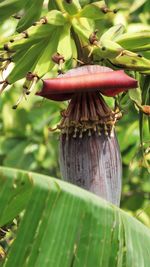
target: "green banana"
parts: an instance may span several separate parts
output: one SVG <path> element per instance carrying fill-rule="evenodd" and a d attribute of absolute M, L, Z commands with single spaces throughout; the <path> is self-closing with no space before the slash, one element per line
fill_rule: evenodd
<path fill-rule="evenodd" d="M 70 60 L 67 61 L 65 65 L 67 71 L 69 69 L 75 68 L 77 64 L 77 60 L 76 60 L 78 57 L 77 48 L 75 42 L 73 38 L 71 38 L 71 42 L 72 52 L 72 58 L 71 56 Z"/>
<path fill-rule="evenodd" d="M 72 54 L 72 57 L 75 59 L 77 59 L 77 48 L 75 42 L 73 38 L 71 38 Z"/>
<path fill-rule="evenodd" d="M 131 52 L 127 50 L 123 50 L 122 54 L 121 54 L 117 57 L 113 59 L 111 59 L 111 62 L 116 65 L 122 67 L 126 69 L 138 71 L 142 72 L 145 71 L 149 71 L 150 69 L 150 60 L 147 59 L 133 52 Z"/>
<path fill-rule="evenodd" d="M 110 12 L 110 11 L 107 7 L 104 1 L 100 1 L 96 2 L 92 2 L 91 4 L 85 5 L 81 11 L 79 12 L 79 16 L 82 17 L 91 18 L 89 19 L 97 20 L 102 19 L 104 18 L 106 13 Z"/>
<path fill-rule="evenodd" d="M 22 9 L 25 5 L 25 1 L 23 0 L 6 0 L 0 3 L 0 22 L 4 21 L 5 20 L 15 13 Z"/>
<path fill-rule="evenodd" d="M 78 0 L 62 0 L 62 5 L 64 9 L 68 14 L 72 16 L 78 13 L 81 9 L 81 8 L 80 4 Z"/>
<path fill-rule="evenodd" d="M 57 50 L 60 34 L 62 32 L 62 28 L 58 27 L 60 28 L 56 28 L 52 35 L 48 40 L 47 38 L 47 43 L 44 49 L 43 50 L 41 55 L 37 62 L 37 64 L 31 69 L 32 73 L 28 74 L 27 75 L 25 82 L 23 86 L 26 90 L 26 94 L 29 94 L 34 88 L 35 84 L 38 80 L 40 78 L 53 68 L 54 64 L 53 59 L 52 61 L 52 56 Z"/>
<path fill-rule="evenodd" d="M 83 7 L 86 5 L 90 4 L 94 2 L 97 2 L 97 0 L 80 0 L 80 4 L 82 8 Z"/>
<path fill-rule="evenodd" d="M 26 11 L 23 17 L 20 19 L 16 29 L 19 32 L 21 32 L 25 30 L 29 27 L 38 19 L 39 19 L 39 18 L 41 14 L 43 2 L 45 0 L 35 0 L 37 1 L 33 1 L 31 2 L 30 0 L 30 4 L 28 4 Z"/>
<path fill-rule="evenodd" d="M 106 0 L 104 1 L 107 6 L 108 6 L 109 2 L 109 0 Z"/>
<path fill-rule="evenodd" d="M 145 70 L 147 71 L 139 71 L 143 74 L 146 75 L 150 75 L 150 70 Z"/>
<path fill-rule="evenodd" d="M 47 38 L 47 44 L 40 57 L 33 72 L 34 72 L 34 74 L 41 78 L 45 73 L 51 70 L 54 65 L 54 63 L 52 59 L 52 55 L 56 52 L 57 52 L 58 42 L 59 44 L 60 35 L 62 31 L 62 28 L 58 27 L 60 28 L 56 28 L 52 35 L 48 40 Z"/>
<path fill-rule="evenodd" d="M 143 46 L 131 49 L 130 50 L 134 52 L 134 51 L 137 52 L 150 51 L 150 43 L 149 43 L 145 45 L 143 45 Z"/>
<path fill-rule="evenodd" d="M 111 41 L 115 41 L 117 37 L 118 38 L 123 33 L 125 29 L 124 25 L 120 24 L 118 24 L 112 27 L 102 34 L 101 39 L 100 37 L 100 42 L 102 43 L 109 40 Z"/>
<path fill-rule="evenodd" d="M 45 36 L 50 36 L 53 31 L 56 28 L 53 26 L 48 25 L 50 24 L 42 24 L 44 25 L 37 26 L 33 26 L 28 29 L 29 30 L 24 33 L 26 34 L 19 34 L 15 37 L 11 39 L 11 41 L 5 44 L 4 47 L 7 50 L 11 52 L 11 51 L 13 52 L 19 49 L 23 49 L 27 46 L 30 45 L 30 46 L 41 40 L 41 39 L 47 37 Z"/>
<path fill-rule="evenodd" d="M 142 56 L 150 60 L 150 50 L 148 51 L 142 51 L 141 54 Z"/>
<path fill-rule="evenodd" d="M 120 45 L 112 41 L 110 40 L 112 40 L 123 31 L 124 27 L 121 25 L 117 25 L 113 27 L 112 27 L 110 32 L 109 30 L 102 35 L 99 41 L 94 42 L 94 47 L 93 45 L 89 48 L 91 49 L 90 54 L 93 52 L 93 53 L 98 55 L 102 58 L 114 58 L 118 56 L 122 53 L 123 49 Z M 90 27 L 85 28 L 85 23 L 81 24 L 81 17 L 77 22 L 77 19 L 72 20 L 72 23 L 74 27 L 74 29 L 81 37 L 85 42 L 89 42 L 89 39 L 93 31 L 93 27 L 89 26 Z M 86 18 L 85 21 L 88 21 Z M 109 39 L 108 37 L 109 35 Z"/>
<path fill-rule="evenodd" d="M 115 58 L 119 56 L 122 53 L 123 49 L 120 45 L 115 42 L 114 41 L 117 36 L 121 34 L 124 30 L 124 26 L 120 24 L 119 24 L 112 27 L 107 31 L 103 34 L 102 35 L 99 41 L 97 41 L 97 45 L 95 47 L 94 46 L 93 53 L 98 55 L 102 58 L 107 59 Z"/>
<path fill-rule="evenodd" d="M 78 56 L 77 49 L 74 39 L 70 37 L 71 49 L 72 53 L 71 57 L 67 60 L 66 59 L 63 65 L 63 70 L 64 72 L 68 70 L 76 67 L 77 66 L 78 58 L 77 60 Z M 58 67 L 56 71 L 58 72 Z"/>
<path fill-rule="evenodd" d="M 61 12 L 56 10 L 53 10 L 47 13 L 47 17 L 39 19 L 41 20 L 37 22 L 34 25 L 27 29 L 27 31 L 21 33 L 16 35 L 12 36 L 10 41 L 8 38 L 2 43 L 0 48 L 2 49 L 4 44 L 6 44 L 6 41 L 9 42 L 7 45 L 8 46 L 8 50 L 14 50 L 22 46 L 25 42 L 25 44 L 29 42 L 34 43 L 34 40 L 39 40 L 46 36 L 47 35 L 51 34 L 51 32 L 55 29 L 50 25 L 60 26 L 64 25 L 65 22 L 66 24 L 66 19 Z"/>
<path fill-rule="evenodd" d="M 11 56 L 11 60 L 13 63 L 17 63 L 20 59 L 21 58 L 23 57 L 26 52 L 26 51 L 30 49 L 31 45 L 29 45 L 31 44 L 27 45 L 24 47 L 22 48 L 24 49 L 19 50 Z"/>
<path fill-rule="evenodd" d="M 50 11 L 47 13 L 45 18 L 46 18 L 47 23 L 52 25 L 59 26 L 63 26 L 66 22 L 67 21 L 65 15 L 61 12 L 57 10 L 54 10 Z"/>
<path fill-rule="evenodd" d="M 143 31 L 145 32 L 130 33 L 126 33 L 122 35 L 117 37 L 116 42 L 126 49 L 128 50 L 128 49 L 132 51 L 143 51 L 150 50 L 150 32 L 146 31 L 148 32 Z"/>
<path fill-rule="evenodd" d="M 49 0 L 48 5 L 48 10 L 58 10 L 59 8 L 59 6 L 58 6 L 56 1 L 50 0 Z"/>
<path fill-rule="evenodd" d="M 71 38 L 70 31 L 71 25 L 69 24 L 65 24 L 63 28 L 63 30 L 61 34 L 60 35 L 57 51 L 58 53 L 64 57 L 65 61 L 69 60 L 71 58 L 72 54 L 72 49 Z M 66 43 L 67 45 L 67 50 L 66 47 Z"/>
<path fill-rule="evenodd" d="M 47 39 L 40 41 L 39 43 L 34 45 L 28 49 L 24 55 L 17 61 L 13 69 L 9 75 L 8 74 L 7 81 L 10 85 L 11 84 L 15 82 L 20 79 L 21 79 L 25 76 L 27 72 L 32 71 L 37 63 L 40 57 L 43 52 L 43 50 L 45 47 L 47 43 Z"/>
<path fill-rule="evenodd" d="M 97 43 L 97 46 L 94 46 L 93 52 L 94 54 L 99 56 L 104 59 L 112 59 L 117 57 L 122 54 L 123 49 L 122 47 L 114 42 L 107 40 L 109 41 L 106 41 L 101 44 L 101 42 Z"/>
<path fill-rule="evenodd" d="M 33 26 L 32 26 L 25 32 L 16 35 L 12 37 L 10 41 L 1 46 L 1 50 L 3 47 L 6 51 L 1 53 L 0 55 L 0 59 L 1 63 L 0 69 L 2 69 L 10 62 L 9 57 L 10 59 L 10 56 L 12 61 L 17 62 L 19 56 L 26 52 L 27 49 L 39 42 L 44 38 L 49 38 L 54 31 L 55 31 L 55 27 L 54 26 L 49 24 L 49 22 L 53 24 L 60 25 L 65 24 L 63 23 L 67 21 L 66 20 L 62 14 L 61 12 L 53 10 L 46 15 L 49 17 L 41 19 L 38 23 L 37 23 Z M 4 62 L 4 61 L 9 61 L 5 63 Z"/>
<path fill-rule="evenodd" d="M 85 42 L 87 44 L 89 41 L 90 36 L 93 31 L 94 33 L 94 24 L 91 24 L 91 20 L 89 20 L 86 18 L 82 18 L 76 19 L 78 18 L 73 18 L 72 21 L 72 25 L 75 32 L 80 36 L 81 40 Z"/>

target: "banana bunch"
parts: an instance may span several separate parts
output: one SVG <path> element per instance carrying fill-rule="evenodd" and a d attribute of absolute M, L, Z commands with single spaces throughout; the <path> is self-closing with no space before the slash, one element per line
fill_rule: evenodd
<path fill-rule="evenodd" d="M 1 44 L 0 49 L 0 69 L 1 71 L 6 68 L 8 64 L 12 62 L 15 64 L 13 69 L 7 78 L 4 84 L 3 88 L 9 84 L 11 84 L 24 77 L 29 72 L 34 72 L 35 76 L 40 78 L 49 70 L 54 67 L 54 62 L 51 60 L 53 53 L 57 52 L 63 56 L 67 66 L 68 64 L 73 66 L 72 59 L 77 56 L 77 52 L 74 41 L 71 35 L 71 26 L 74 26 L 75 30 L 87 41 L 93 29 L 93 24 L 86 19 L 82 17 L 79 22 L 76 18 L 73 18 L 71 22 L 67 19 L 66 13 L 63 13 L 58 10 L 51 10 L 45 16 L 35 23 L 25 31 L 22 32 L 11 37 L 11 39 L 7 39 Z M 26 84 L 30 85 L 29 84 L 28 79 Z M 67 43 L 67 49 L 65 48 Z"/>
<path fill-rule="evenodd" d="M 65 24 L 64 27 L 60 27 L 55 29 L 51 35 L 50 39 L 48 41 L 46 38 L 46 46 L 45 44 L 43 51 L 42 49 L 42 54 L 39 55 L 37 60 L 33 66 L 32 64 L 32 68 L 31 71 L 32 75 L 28 75 L 31 73 L 29 71 L 27 74 L 26 79 L 24 84 L 23 87 L 26 91 L 26 94 L 29 94 L 34 88 L 34 86 L 38 79 L 42 77 L 46 73 L 50 70 L 56 70 L 61 73 L 65 67 L 63 63 L 65 62 L 65 65 L 71 64 L 72 66 L 72 61 L 75 56 L 75 58 L 77 57 L 77 53 L 75 44 L 70 34 L 70 27 L 72 27 L 68 24 Z M 56 66 L 56 62 L 58 65 L 57 69 Z M 67 45 L 67 50 L 66 47 L 66 43 Z M 10 77 L 8 77 L 9 81 Z M 54 42 L 52 41 L 55 40 Z"/>
<path fill-rule="evenodd" d="M 134 70 L 138 71 L 144 74 L 150 74 L 150 60 L 145 58 L 138 54 L 133 52 L 127 51 L 129 50 L 124 50 L 122 54 L 118 57 L 114 59 L 111 60 L 111 62 L 117 66 L 125 69 Z"/>
<path fill-rule="evenodd" d="M 18 49 L 28 45 L 30 46 L 41 39 L 51 34 L 52 31 L 54 31 L 54 26 L 51 25 L 59 26 L 63 26 L 65 24 L 66 20 L 66 19 L 60 11 L 54 10 L 47 13 L 47 16 L 42 18 L 27 30 L 13 36 L 9 39 L 7 38 L 0 46 L 0 50 L 4 50 L 12 52 L 14 51 L 14 52 Z"/>
<path fill-rule="evenodd" d="M 150 72 L 150 60 L 142 56 L 141 54 L 133 52 L 132 51 L 133 43 L 131 49 L 130 48 L 132 42 L 134 38 L 135 38 L 135 42 L 137 42 L 134 47 L 136 52 L 137 51 L 141 51 L 147 49 L 148 51 L 149 47 L 149 43 L 148 42 L 150 39 L 149 33 L 147 33 L 135 34 L 135 37 L 130 36 L 132 35 L 130 34 L 122 34 L 124 31 L 124 26 L 120 24 L 119 24 L 112 27 L 102 35 L 100 39 L 97 43 L 93 50 L 93 54 L 97 55 L 100 57 L 110 61 L 113 64 L 119 67 L 126 69 L 132 70 L 136 70 L 145 74 L 149 74 Z M 143 35 L 145 37 L 141 40 L 140 40 Z M 128 35 L 129 37 L 129 45 L 128 42 Z M 125 49 L 127 48 L 131 50 L 129 50 Z"/>
<path fill-rule="evenodd" d="M 55 28 L 53 32 L 48 36 L 39 42 L 38 42 L 30 47 L 25 54 L 21 56 L 17 61 L 17 63 L 7 78 L 7 83 L 12 84 L 18 80 L 24 77 L 26 77 L 25 81 L 23 85 L 23 89 L 22 93 L 17 102 L 13 107 L 13 108 L 17 108 L 17 107 L 22 100 L 22 99 L 28 97 L 26 96 L 30 94 L 38 80 L 47 72 L 53 68 L 54 64 L 52 60 L 53 53 L 54 54 L 57 50 L 57 48 L 61 32 L 62 32 L 62 27 L 57 27 L 59 28 Z"/>
<path fill-rule="evenodd" d="M 116 42 L 126 49 L 128 49 L 133 52 L 137 52 L 146 51 L 150 50 L 150 32 L 148 31 L 142 31 L 144 32 L 130 33 L 126 33 L 122 35 L 117 38 L 116 37 Z"/>
<path fill-rule="evenodd" d="M 120 56 L 112 60 L 112 63 L 116 65 L 125 69 L 136 70 L 144 74 L 150 75 L 150 61 L 148 57 L 144 57 L 145 51 L 150 51 L 150 31 L 144 32 L 130 33 L 126 33 L 121 35 L 116 38 L 116 43 L 120 45 L 124 48 L 124 50 Z"/>
<path fill-rule="evenodd" d="M 110 58 L 115 58 L 121 54 L 123 50 L 122 46 L 121 46 L 115 42 L 115 39 L 122 34 L 124 30 L 124 26 L 122 24 L 118 24 L 112 27 L 103 34 L 102 35 L 98 43 L 98 52 L 102 58 L 107 58 L 112 59 Z"/>
<path fill-rule="evenodd" d="M 65 38 L 65 34 L 70 37 L 70 28 L 63 27 L 66 22 L 66 18 L 63 13 L 57 10 L 52 10 L 47 13 L 45 17 L 41 18 L 38 22 L 35 23 L 25 31 L 22 32 L 11 37 L 11 39 L 7 38 L 0 46 L 0 70 L 1 72 L 6 69 L 9 64 L 13 65 L 12 69 L 5 80 L 0 81 L 1 86 L 0 93 L 7 87 L 7 85 L 15 83 L 16 81 L 26 77 L 26 80 L 23 87 L 23 95 L 28 94 L 31 90 L 33 88 L 33 84 L 47 72 L 52 69 L 55 63 L 52 60 L 52 55 L 57 51 L 57 47 L 60 40 Z M 63 29 L 68 30 L 68 32 L 63 33 Z M 21 96 L 18 104 L 23 97 Z"/>
<path fill-rule="evenodd" d="M 1 89 L 1 93 L 7 85 L 15 83 L 16 81 L 26 77 L 23 87 L 22 93 L 13 108 L 17 108 L 22 99 L 27 97 L 31 92 L 34 88 L 37 81 L 50 70 L 56 69 L 56 63 L 53 56 L 56 52 L 63 55 L 64 61 L 67 66 L 68 67 L 73 65 L 73 58 L 77 58 L 77 52 L 75 44 L 73 39 L 70 33 L 71 25 L 67 22 L 65 17 L 59 10 L 53 10 L 48 12 L 46 16 L 32 26 L 26 31 L 19 34 L 15 35 L 9 40 L 5 43 L 1 45 L 0 50 L 1 48 L 0 58 L 1 70 L 4 69 L 4 63 L 8 63 L 13 62 L 14 66 L 12 70 L 5 80 L 3 81 L 3 85 Z M 65 48 L 67 43 L 67 49 Z M 59 71 L 59 66 L 57 68 Z"/>

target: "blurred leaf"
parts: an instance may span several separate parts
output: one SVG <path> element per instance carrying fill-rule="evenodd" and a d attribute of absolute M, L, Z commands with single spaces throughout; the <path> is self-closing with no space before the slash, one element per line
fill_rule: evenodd
<path fill-rule="evenodd" d="M 123 154 L 123 163 L 128 165 L 129 164 L 130 164 L 132 160 L 133 160 L 135 156 L 137 151 L 137 148 L 134 144 L 133 146 L 129 146 L 128 150 L 124 151 Z"/>
<path fill-rule="evenodd" d="M 144 192 L 150 192 L 150 183 L 149 182 L 145 182 L 143 183 L 142 183 L 141 187 Z"/>
<path fill-rule="evenodd" d="M 141 105 L 142 101 L 141 91 L 139 87 L 133 90 L 129 90 L 129 97 L 139 105 Z"/>
<path fill-rule="evenodd" d="M 0 155 L 4 155 L 9 153 L 12 149 L 13 148 L 18 144 L 18 139 L 16 138 L 8 138 L 5 136 L 1 136 L 0 139 Z"/>
<path fill-rule="evenodd" d="M 33 145 L 30 145 L 28 141 L 23 141 L 19 143 L 18 143 L 15 148 L 8 152 L 7 156 L 5 158 L 4 162 L 4 166 L 14 167 L 15 166 L 17 168 L 28 169 L 33 162 L 34 160 L 32 153 L 33 151 Z M 28 151 L 29 147 L 30 149 L 28 153 Z"/>
<path fill-rule="evenodd" d="M 137 216 L 135 217 L 137 218 L 143 223 L 147 226 L 150 227 L 150 216 L 144 211 L 146 210 L 139 211 L 139 209 L 136 213 Z"/>
<path fill-rule="evenodd" d="M 150 256 L 149 252 L 150 242 L 150 233 L 149 229 L 133 218 L 121 210 L 98 197 L 86 191 L 67 183 L 45 176 L 34 173 L 30 173 L 7 168 L 1 168 L 0 173 L 0 180 L 2 191 L 0 198 L 0 208 L 2 212 L 0 220 L 0 225 L 2 226 L 11 220 L 23 210 L 25 210 L 15 239 L 9 249 L 7 256 L 1 266 L 12 267 L 12 261 L 14 266 L 22 266 L 26 265 L 27 267 L 36 266 L 61 266 L 65 267 L 73 265 L 80 267 L 86 266 L 89 267 L 93 266 L 116 267 L 116 262 L 119 262 L 119 267 L 123 267 L 127 262 L 129 266 L 134 266 L 136 260 L 136 267 L 142 267 L 141 262 L 144 267 L 148 267 Z"/>
<path fill-rule="evenodd" d="M 130 146 L 134 144 L 137 144 L 139 135 L 138 128 L 138 122 L 136 121 L 130 125 L 128 125 L 128 126 L 124 131 L 120 131 L 120 133 L 118 137 L 119 137 L 119 141 L 121 150 L 122 151 L 128 148 L 128 146 Z M 128 115 L 129 117 L 127 118 L 130 118 L 130 113 Z M 124 140 L 124 142 L 121 141 Z"/>
<path fill-rule="evenodd" d="M 45 156 L 46 152 L 47 148 L 46 150 L 46 145 L 42 144 L 40 144 L 38 148 L 38 152 L 36 149 L 35 154 L 35 156 L 36 160 L 40 162 L 43 161 L 44 161 Z"/>
<path fill-rule="evenodd" d="M 142 195 L 141 194 L 138 194 L 130 196 L 126 199 L 125 204 L 126 208 L 130 210 L 135 211 L 139 209 L 143 204 L 144 200 Z"/>
<path fill-rule="evenodd" d="M 139 0 L 134 0 L 133 4 L 130 6 L 130 11 L 128 12 L 133 13 L 134 12 L 144 4 L 145 4 L 147 0 L 143 0 L 137 1 Z"/>

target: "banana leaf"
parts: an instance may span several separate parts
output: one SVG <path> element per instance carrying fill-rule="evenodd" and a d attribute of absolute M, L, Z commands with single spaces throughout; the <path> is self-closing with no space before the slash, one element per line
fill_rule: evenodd
<path fill-rule="evenodd" d="M 150 229 L 120 209 L 114 206 L 91 193 L 65 182 L 43 175 L 4 167 L 0 167 L 0 226 L 4 225 L 21 213 L 21 220 L 16 237 L 9 249 L 6 258 L 2 261 L 0 266 L 11 267 L 82 267 L 150 267 Z"/>

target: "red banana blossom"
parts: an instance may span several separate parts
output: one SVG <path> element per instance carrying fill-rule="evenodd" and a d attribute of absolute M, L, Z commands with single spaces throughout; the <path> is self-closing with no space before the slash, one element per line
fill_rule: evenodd
<path fill-rule="evenodd" d="M 41 92 L 37 93 L 39 95 L 52 100 L 61 101 L 67 100 L 71 99 L 74 93 L 85 92 L 91 92 L 98 91 L 104 95 L 112 97 L 120 93 L 137 87 L 137 81 L 133 78 L 129 76 L 122 70 L 113 71 L 113 70 L 107 67 L 103 67 L 98 65 L 87 65 L 70 70 L 66 74 L 60 75 L 56 78 L 52 78 L 43 80 L 43 86 Z"/>
<path fill-rule="evenodd" d="M 43 85 L 42 90 L 37 94 L 39 95 L 52 100 L 59 101 L 70 100 L 67 109 L 61 113 L 62 117 L 60 124 L 56 127 L 61 130 L 60 141 L 60 167 L 61 173 L 64 179 L 100 196 L 112 203 L 119 206 L 121 193 L 122 165 L 120 152 L 114 127 L 116 122 L 122 115 L 116 108 L 114 111 L 109 108 L 101 94 L 111 97 L 128 90 L 137 87 L 137 81 L 129 76 L 122 70 L 114 71 L 109 68 L 96 65 L 89 65 L 69 70 L 66 74 L 62 74 L 55 78 L 43 80 Z"/>

